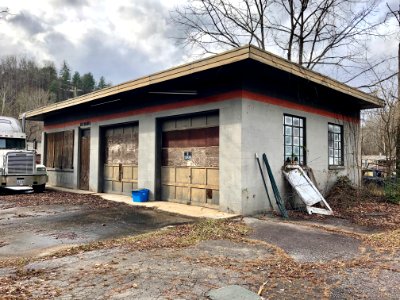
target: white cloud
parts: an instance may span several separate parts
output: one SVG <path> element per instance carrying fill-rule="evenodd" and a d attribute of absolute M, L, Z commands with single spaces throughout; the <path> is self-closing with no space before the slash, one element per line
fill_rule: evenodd
<path fill-rule="evenodd" d="M 192 49 L 181 49 L 172 38 L 180 34 L 169 20 L 169 13 L 174 7 L 184 4 L 185 0 L 118 0 L 108 1 L 86 0 L 53 0 L 43 1 L 21 0 L 3 0 L 1 6 L 8 7 L 11 13 L 6 20 L 0 20 L 0 56 L 17 54 L 35 58 L 39 60 L 53 60 L 59 67 L 64 59 L 69 63 L 71 68 L 82 73 L 91 71 L 97 79 L 102 75 L 115 84 L 165 69 L 178 64 L 199 58 L 198 52 Z M 398 39 L 398 29 L 393 19 L 392 23 L 383 25 L 388 31 L 393 30 L 394 34 L 383 40 L 372 39 L 365 45 L 369 50 L 368 57 L 378 57 L 384 54 L 396 55 Z M 386 5 L 386 0 L 378 9 L 376 16 L 381 17 Z M 282 52 L 275 47 L 271 46 L 270 50 L 282 55 Z M 389 0 L 389 5 L 396 5 L 397 0 Z"/>
<path fill-rule="evenodd" d="M 0 21 L 0 57 L 12 54 L 22 55 L 35 58 L 39 60 L 53 60 L 59 66 L 65 59 L 73 69 L 82 73 L 92 71 L 97 78 L 102 75 L 115 84 L 170 67 L 181 62 L 184 52 L 178 50 L 170 34 L 175 29 L 168 23 L 169 11 L 176 3 L 166 0 L 138 0 L 134 1 L 124 0 L 104 1 L 88 0 L 84 1 L 72 0 L 53 0 L 45 2 L 36 2 L 27 0 L 13 1 L 7 0 L 1 5 L 9 8 L 12 15 L 8 16 L 6 21 Z"/>

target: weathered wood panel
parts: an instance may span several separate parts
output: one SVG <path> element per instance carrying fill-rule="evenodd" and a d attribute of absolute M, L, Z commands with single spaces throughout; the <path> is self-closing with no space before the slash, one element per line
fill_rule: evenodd
<path fill-rule="evenodd" d="M 49 168 L 54 168 L 54 153 L 55 149 L 54 140 L 55 135 L 52 133 L 47 133 L 46 136 L 46 166 Z"/>
<path fill-rule="evenodd" d="M 127 125 L 116 127 L 106 129 L 104 133 L 104 143 L 105 147 L 104 152 L 104 178 L 103 191 L 107 193 L 112 193 L 131 194 L 132 190 L 138 188 L 137 182 L 138 180 L 138 125 L 129 124 Z"/>
<path fill-rule="evenodd" d="M 64 132 L 59 132 L 55 133 L 55 141 L 54 139 L 55 145 L 55 152 L 54 167 L 57 168 L 62 168 L 63 155 L 64 141 Z"/>
<path fill-rule="evenodd" d="M 74 136 L 74 131 L 72 130 L 46 134 L 46 166 L 50 168 L 69 169 L 73 169 L 73 158 Z"/>
<path fill-rule="evenodd" d="M 210 113 L 212 114 L 197 115 L 167 120 L 162 124 L 162 140 L 161 161 L 162 167 L 161 171 L 162 193 L 162 199 L 176 202 L 206 206 L 219 204 L 219 117 L 218 113 Z"/>
<path fill-rule="evenodd" d="M 185 167 L 175 167 L 165 166 L 161 168 L 162 184 L 162 199 L 186 204 L 193 203 L 191 204 L 204 206 L 215 205 L 219 205 L 219 172 L 218 168 Z"/>
<path fill-rule="evenodd" d="M 89 185 L 90 155 L 90 130 L 88 129 L 84 129 L 86 130 L 82 130 L 81 134 L 80 143 L 80 165 L 79 188 L 83 190 L 87 190 L 89 189 Z"/>
<path fill-rule="evenodd" d="M 63 144 L 62 164 L 62 168 L 65 169 L 73 169 L 73 161 L 74 141 L 74 133 L 73 129 L 68 131 L 64 131 Z"/>

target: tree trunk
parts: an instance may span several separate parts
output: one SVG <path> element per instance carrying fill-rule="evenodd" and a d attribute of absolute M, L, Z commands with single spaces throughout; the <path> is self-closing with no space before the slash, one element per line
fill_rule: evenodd
<path fill-rule="evenodd" d="M 399 111 L 400 111 L 399 107 L 398 107 L 397 122 L 396 142 L 396 171 L 397 175 L 400 175 L 400 120 Z M 399 42 L 398 49 L 398 75 L 397 73 L 398 79 L 398 87 L 397 85 L 398 93 L 397 106 L 398 106 L 400 105 L 400 44 Z"/>

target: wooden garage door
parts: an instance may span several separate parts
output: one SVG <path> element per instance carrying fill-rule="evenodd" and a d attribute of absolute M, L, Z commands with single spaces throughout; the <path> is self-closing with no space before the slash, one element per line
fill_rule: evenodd
<path fill-rule="evenodd" d="M 130 195 L 133 189 L 137 189 L 138 171 L 138 125 L 127 125 L 107 129 L 106 129 L 103 136 L 104 140 L 104 179 L 103 192 L 110 193 L 125 194 Z"/>
<path fill-rule="evenodd" d="M 209 114 L 209 115 L 179 118 L 163 122 L 162 147 L 162 168 L 161 173 L 162 189 L 162 199 L 182 203 L 203 206 L 214 206 L 219 204 L 219 119 L 218 114 Z"/>

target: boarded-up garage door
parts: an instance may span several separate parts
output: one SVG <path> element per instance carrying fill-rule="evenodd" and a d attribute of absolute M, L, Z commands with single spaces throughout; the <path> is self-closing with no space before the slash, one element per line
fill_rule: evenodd
<path fill-rule="evenodd" d="M 170 201 L 203 206 L 214 206 L 219 204 L 219 119 L 218 114 L 212 114 L 174 119 L 165 121 L 162 127 L 163 131 L 162 138 L 162 168 L 161 173 L 162 189 L 162 199 Z"/>
<path fill-rule="evenodd" d="M 137 189 L 138 169 L 138 125 L 125 125 L 106 129 L 104 133 L 104 180 L 103 191 L 107 193 L 131 194 L 132 189 Z"/>

